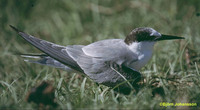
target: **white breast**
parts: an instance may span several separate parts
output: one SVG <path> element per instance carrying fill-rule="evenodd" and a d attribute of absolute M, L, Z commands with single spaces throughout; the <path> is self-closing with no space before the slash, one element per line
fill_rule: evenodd
<path fill-rule="evenodd" d="M 155 43 L 156 42 L 135 42 L 130 45 L 129 46 L 130 50 L 138 56 L 138 61 L 131 63 L 129 66 L 134 69 L 139 70 L 144 66 L 146 65 L 144 64 L 147 64 L 150 59 L 151 59 L 153 51 L 153 47 Z"/>

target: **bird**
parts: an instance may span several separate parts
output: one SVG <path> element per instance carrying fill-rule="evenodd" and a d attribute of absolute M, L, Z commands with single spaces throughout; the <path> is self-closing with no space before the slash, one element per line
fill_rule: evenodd
<path fill-rule="evenodd" d="M 166 40 L 180 39 L 184 39 L 184 37 L 162 34 L 158 32 L 152 28 L 148 27 L 141 27 L 133 29 L 124 39 L 108 39 L 99 41 L 86 45 L 72 45 L 64 46 L 60 45 L 44 40 L 37 38 L 22 31 L 11 25 L 9 26 L 20 36 L 29 43 L 44 53 L 40 54 L 21 54 L 22 57 L 26 58 L 37 59 L 35 60 L 25 59 L 25 61 L 38 64 L 50 66 L 68 71 L 75 71 L 79 73 L 83 73 L 87 77 L 88 77 L 98 84 L 102 84 L 111 88 L 116 91 L 120 93 L 126 94 L 130 94 L 131 91 L 139 91 L 138 81 L 139 83 L 142 78 L 142 74 L 138 71 L 146 65 L 151 58 L 153 53 L 155 43 L 159 41 Z"/>

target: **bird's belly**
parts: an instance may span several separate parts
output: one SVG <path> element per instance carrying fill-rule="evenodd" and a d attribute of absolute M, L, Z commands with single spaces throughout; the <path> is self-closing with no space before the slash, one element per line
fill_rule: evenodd
<path fill-rule="evenodd" d="M 142 54 L 138 56 L 138 60 L 135 62 L 131 63 L 131 68 L 138 70 L 139 70 L 146 65 L 151 58 L 152 57 L 152 53 L 145 53 L 147 54 Z"/>

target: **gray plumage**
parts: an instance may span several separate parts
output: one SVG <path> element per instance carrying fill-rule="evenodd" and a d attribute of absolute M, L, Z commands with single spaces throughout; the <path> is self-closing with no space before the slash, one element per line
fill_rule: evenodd
<path fill-rule="evenodd" d="M 21 57 L 25 58 L 24 59 L 24 61 L 32 63 L 36 63 L 38 64 L 45 65 L 61 69 L 67 71 L 72 72 L 73 70 L 69 67 L 63 64 L 56 60 L 45 54 L 21 54 Z"/>
<path fill-rule="evenodd" d="M 36 58 L 36 60 L 32 60 L 28 59 L 27 61 L 34 63 L 51 66 L 63 69 L 68 71 L 68 70 L 72 69 L 79 72 L 83 73 L 90 78 L 99 84 L 103 84 L 107 86 L 115 88 L 120 92 L 127 94 L 134 88 L 137 92 L 138 88 L 137 84 L 141 79 L 141 74 L 137 71 L 141 68 L 149 61 L 152 55 L 153 51 L 153 47 L 156 41 L 164 40 L 177 39 L 185 39 L 181 37 L 166 35 L 161 34 L 151 28 L 136 28 L 127 36 L 125 40 L 121 39 L 111 39 L 99 41 L 93 43 L 85 46 L 83 45 L 77 45 L 63 46 L 59 45 L 43 40 L 36 38 L 21 31 L 12 26 L 11 26 L 21 37 L 40 50 L 46 54 L 40 55 L 23 55 L 23 57 L 28 58 Z"/>
<path fill-rule="evenodd" d="M 35 61 L 33 60 L 25 60 L 27 61 L 44 65 L 52 66 L 58 68 L 65 69 L 63 70 L 68 70 L 68 68 L 71 68 L 77 71 L 84 73 L 90 78 L 96 82 L 100 84 L 103 84 L 110 87 L 114 87 L 118 85 L 118 90 L 121 92 L 126 93 L 124 94 L 129 93 L 132 88 L 133 90 L 133 87 L 137 89 L 136 84 L 140 79 L 141 74 L 137 71 L 128 67 L 127 64 L 128 59 L 133 59 L 137 60 L 137 57 L 134 56 L 133 53 L 130 54 L 131 51 L 127 50 L 123 50 L 126 45 L 122 39 L 113 39 L 96 42 L 86 46 L 80 45 L 62 46 L 43 40 L 39 39 L 20 31 L 14 27 L 11 26 L 21 37 L 40 50 L 46 54 L 44 55 L 22 55 L 23 57 L 30 58 L 35 58 L 36 56 L 40 59 Z M 117 54 L 119 58 L 113 57 Z M 115 48 L 117 48 L 120 50 L 115 50 Z M 106 45 L 109 44 L 109 46 Z"/>

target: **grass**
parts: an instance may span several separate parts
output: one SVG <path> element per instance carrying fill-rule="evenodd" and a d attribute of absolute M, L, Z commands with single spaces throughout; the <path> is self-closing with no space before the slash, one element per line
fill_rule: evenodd
<path fill-rule="evenodd" d="M 164 107 L 159 105 L 161 102 L 176 103 L 182 102 L 197 103 L 197 106 L 188 108 L 195 109 L 200 108 L 200 69 L 199 54 L 200 37 L 199 26 L 200 18 L 198 15 L 200 2 L 196 0 L 172 0 L 164 1 L 156 0 L 152 1 L 146 0 L 135 1 L 127 0 L 84 0 L 69 1 L 71 0 L 55 1 L 51 0 L 47 2 L 36 0 L 23 1 L 19 0 L 12 1 L 2 0 L 0 2 L 0 60 L 0 109 L 34 109 L 38 107 L 35 103 L 29 103 L 25 101 L 26 95 L 31 88 L 39 84 L 44 80 L 51 81 L 55 89 L 56 102 L 58 103 L 58 109 L 76 109 L 80 108 L 97 109 L 173 109 L 178 107 L 172 106 Z M 151 61 L 140 71 L 145 77 L 145 84 L 138 94 L 131 93 L 130 95 L 116 94 L 106 86 L 96 84 L 91 80 L 77 73 L 70 73 L 52 68 L 39 65 L 26 63 L 15 53 L 41 53 L 18 36 L 9 28 L 9 24 L 13 25 L 26 32 L 40 38 L 62 45 L 82 44 L 85 45 L 100 40 L 111 38 L 123 38 L 133 29 L 137 27 L 151 27 L 162 33 L 183 36 L 187 39 L 183 40 L 171 41 L 163 41 L 156 44 L 154 54 Z M 152 84 L 159 84 L 155 86 L 163 88 L 165 95 L 163 96 L 158 94 L 153 96 L 152 92 L 157 90 L 152 88 Z M 161 93 L 159 91 L 155 93 Z"/>

